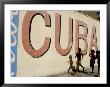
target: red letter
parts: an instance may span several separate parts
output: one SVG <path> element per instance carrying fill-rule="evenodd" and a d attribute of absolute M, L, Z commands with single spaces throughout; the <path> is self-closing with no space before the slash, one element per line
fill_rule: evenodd
<path fill-rule="evenodd" d="M 61 16 L 58 14 L 56 14 L 55 17 L 55 47 L 58 53 L 62 55 L 62 56 L 66 56 L 70 51 L 72 47 L 72 32 L 73 34 L 72 29 L 73 22 L 71 18 L 69 18 L 69 38 L 67 39 L 69 39 L 67 48 L 66 49 L 62 49 L 60 43 L 61 29 Z"/>
<path fill-rule="evenodd" d="M 92 31 L 91 39 L 89 51 L 89 54 L 91 54 L 92 45 L 93 47 L 94 45 L 96 51 L 97 49 L 97 41 L 96 32 L 96 28 L 97 27 L 93 26 Z M 94 41 L 94 42 L 93 43 L 93 41 Z"/>
<path fill-rule="evenodd" d="M 25 15 L 23 20 L 22 27 L 22 40 L 23 46 L 26 52 L 33 57 L 39 57 L 45 54 L 49 48 L 51 41 L 52 40 L 48 37 L 46 37 L 43 45 L 40 49 L 36 50 L 33 48 L 30 41 L 30 37 L 31 25 L 33 19 L 36 15 L 40 15 L 44 18 L 45 24 L 45 26 L 49 26 L 52 24 L 50 22 L 51 20 L 48 13 L 45 11 L 28 11 Z"/>
<path fill-rule="evenodd" d="M 81 51 L 82 53 L 83 54 L 87 54 L 87 50 L 88 46 L 86 36 L 87 38 L 87 27 L 86 23 L 83 22 L 79 20 L 76 20 L 76 53 L 78 51 L 79 45 L 79 39 L 83 39 L 85 43 L 85 49 Z M 84 30 L 84 34 L 79 34 L 79 26 L 83 26 L 85 29 Z"/>

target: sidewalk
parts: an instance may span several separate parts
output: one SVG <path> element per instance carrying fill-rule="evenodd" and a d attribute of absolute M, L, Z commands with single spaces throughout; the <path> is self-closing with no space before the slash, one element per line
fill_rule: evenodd
<path fill-rule="evenodd" d="M 91 68 L 85 68 L 85 71 L 83 73 L 81 69 L 79 72 L 74 72 L 70 71 L 69 75 L 67 71 L 66 71 L 62 73 L 55 75 L 51 75 L 47 77 L 100 77 L 100 75 L 97 75 L 97 71 L 98 67 L 96 65 L 94 68 L 94 73 L 91 73 Z"/>

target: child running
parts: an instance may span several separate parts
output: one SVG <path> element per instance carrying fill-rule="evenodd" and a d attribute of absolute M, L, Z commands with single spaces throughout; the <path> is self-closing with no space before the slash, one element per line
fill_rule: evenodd
<path fill-rule="evenodd" d="M 96 51 L 96 55 L 98 67 L 98 75 L 100 71 L 100 51 Z"/>
<path fill-rule="evenodd" d="M 84 72 L 84 68 L 81 63 L 81 55 L 83 60 L 83 54 L 81 52 L 81 48 L 79 48 L 77 53 L 76 54 L 75 58 L 76 56 L 77 58 L 77 63 L 76 61 L 77 67 L 77 71 L 79 71 L 79 67 L 80 65 L 83 69 L 83 73 Z"/>
<path fill-rule="evenodd" d="M 71 68 L 73 72 L 75 69 L 74 65 L 73 67 L 72 55 L 70 55 L 69 58 L 71 60 L 67 61 L 70 62 L 70 66 L 68 70 L 68 74 Z"/>
<path fill-rule="evenodd" d="M 90 62 L 90 67 L 92 67 L 92 73 L 94 73 L 94 68 L 95 60 L 96 58 L 94 54 L 96 52 L 93 50 L 91 50 L 91 54 L 88 55 L 91 57 Z"/>

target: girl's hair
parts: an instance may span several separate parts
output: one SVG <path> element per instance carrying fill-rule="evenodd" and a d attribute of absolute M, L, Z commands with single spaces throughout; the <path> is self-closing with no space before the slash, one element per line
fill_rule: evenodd
<path fill-rule="evenodd" d="M 69 59 L 72 58 L 72 55 L 69 55 Z"/>
<path fill-rule="evenodd" d="M 81 48 L 78 48 L 78 51 L 81 52 Z"/>
<path fill-rule="evenodd" d="M 93 50 L 91 50 L 91 53 L 95 53 L 95 51 Z"/>
<path fill-rule="evenodd" d="M 100 51 L 96 51 L 96 54 L 100 54 Z"/>

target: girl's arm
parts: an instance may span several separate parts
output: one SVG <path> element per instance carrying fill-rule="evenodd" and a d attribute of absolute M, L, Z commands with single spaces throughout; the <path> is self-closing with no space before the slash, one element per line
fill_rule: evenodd
<path fill-rule="evenodd" d="M 88 55 L 91 57 L 91 54 Z"/>
<path fill-rule="evenodd" d="M 81 54 L 82 56 L 82 60 L 83 58 L 83 54 Z"/>
<path fill-rule="evenodd" d="M 70 62 L 70 61 L 71 60 L 67 61 Z"/>

